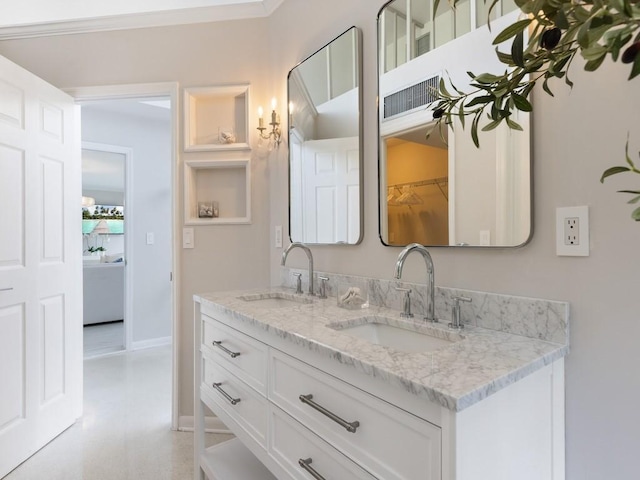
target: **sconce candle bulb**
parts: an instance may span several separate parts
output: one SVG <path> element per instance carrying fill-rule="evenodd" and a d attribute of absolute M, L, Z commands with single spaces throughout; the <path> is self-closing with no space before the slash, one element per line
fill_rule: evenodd
<path fill-rule="evenodd" d="M 264 126 L 263 111 L 262 107 L 258 108 L 259 124 L 258 128 L 260 139 L 269 140 L 269 151 L 275 146 L 277 148 L 281 141 L 280 121 L 279 116 L 275 110 L 277 103 L 274 97 L 271 102 L 272 109 L 270 126 L 272 130 L 265 134 L 266 127 Z"/>

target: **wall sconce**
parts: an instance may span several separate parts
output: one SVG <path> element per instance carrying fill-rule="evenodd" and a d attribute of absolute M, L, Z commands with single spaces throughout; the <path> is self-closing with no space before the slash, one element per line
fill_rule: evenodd
<path fill-rule="evenodd" d="M 260 106 L 258 110 L 259 120 L 259 125 L 257 128 L 259 131 L 259 141 L 258 145 L 262 146 L 262 140 L 268 140 L 268 148 L 270 152 L 274 147 L 278 148 L 282 138 L 280 126 L 280 120 L 279 116 L 276 112 L 276 99 L 272 98 L 272 106 L 271 121 L 269 124 L 271 128 L 269 132 L 269 128 L 264 126 L 263 110 Z"/>

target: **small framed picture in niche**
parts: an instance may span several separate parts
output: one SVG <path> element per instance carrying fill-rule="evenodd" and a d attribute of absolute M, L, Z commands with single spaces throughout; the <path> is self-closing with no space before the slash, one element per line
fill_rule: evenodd
<path fill-rule="evenodd" d="M 218 202 L 214 201 L 209 202 L 198 202 L 198 218 L 219 218 L 219 209 Z"/>

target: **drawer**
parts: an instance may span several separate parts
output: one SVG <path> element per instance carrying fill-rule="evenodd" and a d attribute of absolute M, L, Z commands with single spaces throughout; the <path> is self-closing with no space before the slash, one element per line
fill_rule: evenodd
<path fill-rule="evenodd" d="M 260 393 L 266 396 L 267 362 L 268 346 L 244 334 L 205 315 L 202 315 L 202 339 L 203 347 L 208 354 L 222 365 Z"/>
<path fill-rule="evenodd" d="M 315 478 L 324 478 L 328 480 L 374 480 L 376 479 L 324 441 L 308 430 L 276 406 L 270 405 L 270 419 L 269 452 L 271 456 L 293 479 L 308 480 Z M 310 468 L 316 471 L 321 477 L 315 477 L 300 465 L 301 460 Z"/>
<path fill-rule="evenodd" d="M 268 408 L 266 398 L 262 396 L 224 368 L 207 358 L 203 358 L 202 373 L 203 371 L 202 388 L 210 401 L 206 402 L 215 413 L 218 407 L 231 417 L 257 442 L 266 449 L 266 433 L 268 416 L 267 412 Z M 210 406 L 211 401 L 215 404 Z M 217 384 L 217 388 L 212 385 Z"/>
<path fill-rule="evenodd" d="M 399 479 L 406 480 L 428 480 L 439 479 L 441 475 L 441 432 L 440 428 L 336 378 L 274 349 L 270 349 L 270 374 L 269 399 L 304 425 L 375 476 L 387 480 Z M 339 419 L 354 425 L 339 425 Z M 301 400 L 301 396 L 306 396 L 306 403 Z M 351 428 L 354 432 L 347 431 L 347 427 Z M 313 401 L 318 407 L 311 406 Z"/>

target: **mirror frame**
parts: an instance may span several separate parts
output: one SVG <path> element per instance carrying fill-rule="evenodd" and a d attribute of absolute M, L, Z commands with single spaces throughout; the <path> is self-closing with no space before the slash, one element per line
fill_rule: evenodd
<path fill-rule="evenodd" d="M 376 43 L 377 47 L 376 58 L 376 97 L 377 101 L 376 110 L 376 130 L 378 154 L 378 237 L 384 247 L 403 247 L 407 245 L 385 243 L 382 229 L 383 223 L 382 199 L 386 197 L 386 182 L 383 178 L 383 174 L 386 175 L 386 169 L 382 165 L 382 151 L 384 140 L 381 135 L 381 123 L 380 118 L 381 100 L 380 96 L 382 57 L 380 53 L 382 48 L 380 31 L 381 25 L 381 16 L 387 7 L 396 0 L 387 0 L 379 10 L 376 19 Z M 430 248 L 454 248 L 511 249 L 524 247 L 532 240 L 534 232 L 534 167 L 533 144 L 533 112 L 530 112 L 528 117 L 529 129 L 529 158 L 528 162 L 529 170 L 529 219 L 529 233 L 527 237 L 522 243 L 514 245 L 470 245 L 466 244 L 446 245 L 424 245 Z M 425 123 L 425 128 L 429 124 Z"/>
<path fill-rule="evenodd" d="M 290 69 L 287 76 L 287 102 L 288 120 L 287 131 L 288 153 L 288 208 L 289 238 L 291 242 L 302 240 L 298 239 L 294 240 L 291 235 L 292 230 L 291 225 L 292 208 L 291 147 L 291 131 L 289 106 L 291 101 L 290 82 L 293 71 L 303 63 L 330 46 L 335 41 L 344 35 L 352 31 L 354 32 L 356 43 L 356 52 L 355 73 L 357 77 L 358 93 L 358 135 L 359 193 L 358 197 L 359 201 L 359 235 L 357 240 L 353 243 L 340 242 L 332 243 L 317 243 L 303 242 L 308 245 L 321 246 L 339 245 L 350 246 L 358 245 L 362 242 L 364 235 L 364 152 L 363 110 L 363 84 L 362 33 L 361 29 L 355 26 L 351 26 L 318 49 L 303 59 Z"/>

